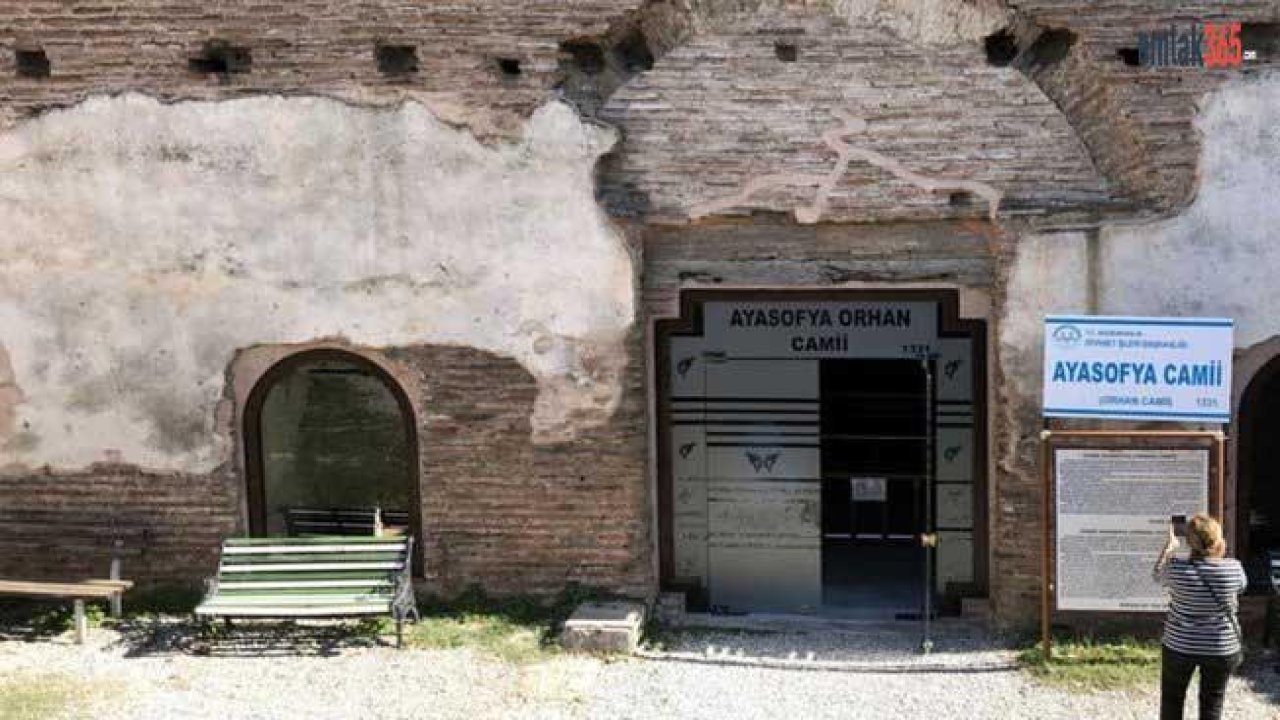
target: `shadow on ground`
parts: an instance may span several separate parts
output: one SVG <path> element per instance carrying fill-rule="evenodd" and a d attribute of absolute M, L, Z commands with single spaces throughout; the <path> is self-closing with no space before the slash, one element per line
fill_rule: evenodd
<path fill-rule="evenodd" d="M 175 653 L 214 656 L 335 656 L 348 649 L 394 646 L 394 640 L 385 635 L 383 624 L 375 620 L 318 622 L 238 622 L 229 627 L 222 623 L 204 623 L 193 620 L 189 614 L 140 613 L 120 619 L 104 618 L 104 608 L 90 604 L 89 615 L 91 628 L 108 628 L 115 633 L 107 647 L 123 649 L 125 657 L 140 657 Z M 73 623 L 70 603 L 22 600 L 16 601 L 0 601 L 0 641 L 51 642 L 68 638 Z"/>
<path fill-rule="evenodd" d="M 1280 647 L 1267 650 L 1251 653 L 1238 673 L 1249 686 L 1252 691 L 1269 699 L 1273 705 L 1280 706 Z"/>
<path fill-rule="evenodd" d="M 113 625 L 119 637 L 112 645 L 123 648 L 125 657 L 141 657 L 170 654 L 221 657 L 319 657 L 336 656 L 347 650 L 394 646 L 394 641 L 390 642 L 380 634 L 380 625 L 375 622 L 342 622 L 310 623 L 284 622 L 238 622 L 231 626 L 156 616 L 127 618 Z"/>

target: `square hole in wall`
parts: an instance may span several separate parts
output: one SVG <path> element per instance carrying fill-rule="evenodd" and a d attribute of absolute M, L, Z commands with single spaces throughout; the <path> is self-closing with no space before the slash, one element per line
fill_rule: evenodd
<path fill-rule="evenodd" d="M 199 56 L 189 58 L 189 69 L 193 72 L 204 75 L 223 75 L 249 73 L 252 63 L 252 53 L 247 47 L 233 45 L 225 41 L 219 40 L 213 40 L 206 43 Z"/>
<path fill-rule="evenodd" d="M 515 58 L 497 58 L 497 64 L 498 70 L 504 78 L 512 79 L 517 78 L 522 74 L 521 61 Z"/>
<path fill-rule="evenodd" d="M 793 43 L 779 42 L 775 44 L 775 55 L 777 59 L 783 62 L 797 62 L 799 51 L 798 46 Z"/>
<path fill-rule="evenodd" d="M 614 46 L 613 52 L 620 66 L 628 73 L 638 73 L 652 69 L 655 59 L 649 47 L 647 38 L 639 28 L 633 28 L 620 38 Z"/>
<path fill-rule="evenodd" d="M 15 53 L 15 71 L 17 76 L 22 78 L 39 79 L 51 77 L 51 65 L 44 49 L 17 49 Z"/>
<path fill-rule="evenodd" d="M 416 47 L 411 45 L 378 44 L 375 48 L 375 53 L 378 69 L 383 75 L 404 75 L 416 73 L 419 68 Z"/>

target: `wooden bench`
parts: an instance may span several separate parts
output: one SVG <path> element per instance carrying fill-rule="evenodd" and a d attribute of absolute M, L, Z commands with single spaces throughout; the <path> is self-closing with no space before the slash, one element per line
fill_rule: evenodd
<path fill-rule="evenodd" d="M 291 537 L 330 536 L 381 536 L 386 529 L 406 534 L 409 523 L 408 512 L 373 508 L 332 508 L 286 507 L 281 510 L 285 518 L 286 532 Z"/>
<path fill-rule="evenodd" d="M 133 586 L 133 581 L 120 579 L 120 574 L 122 541 L 117 540 L 114 545 L 114 551 L 110 567 L 109 578 L 84 580 L 80 582 L 54 582 L 23 580 L 0 580 L 0 595 L 12 595 L 16 596 L 68 598 L 73 600 L 76 643 L 84 644 L 87 632 L 86 600 L 103 599 L 108 601 L 111 615 L 118 618 L 122 613 L 122 594 Z"/>
<path fill-rule="evenodd" d="M 411 580 L 412 537 L 377 537 L 228 538 L 222 548 L 217 577 L 209 580 L 209 593 L 194 612 L 200 618 L 248 618 L 271 619 L 327 618 L 388 615 L 396 622 L 397 647 L 402 646 L 404 620 L 419 618 Z"/>

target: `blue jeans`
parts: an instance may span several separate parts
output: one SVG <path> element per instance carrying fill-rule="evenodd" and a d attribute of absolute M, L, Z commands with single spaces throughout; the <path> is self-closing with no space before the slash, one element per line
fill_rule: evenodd
<path fill-rule="evenodd" d="M 1229 676 L 1243 661 L 1240 653 L 1227 656 L 1190 655 L 1178 652 L 1162 646 L 1161 691 L 1160 720 L 1182 720 L 1184 703 L 1188 684 L 1196 668 L 1200 668 L 1199 703 L 1199 720 L 1220 720 Z"/>

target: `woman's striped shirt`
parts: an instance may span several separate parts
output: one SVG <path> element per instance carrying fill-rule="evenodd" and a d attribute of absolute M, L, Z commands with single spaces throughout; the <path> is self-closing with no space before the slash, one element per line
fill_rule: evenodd
<path fill-rule="evenodd" d="M 1232 558 L 1208 559 L 1194 562 L 1177 558 L 1169 560 L 1157 574 L 1157 580 L 1170 591 L 1170 603 L 1165 622 L 1163 645 L 1182 654 L 1217 656 L 1233 655 L 1242 649 L 1232 624 L 1223 611 L 1223 603 L 1228 606 L 1233 616 L 1238 612 L 1238 596 L 1246 587 L 1246 575 L 1240 563 Z M 1213 588 L 1212 594 L 1206 584 Z"/>

